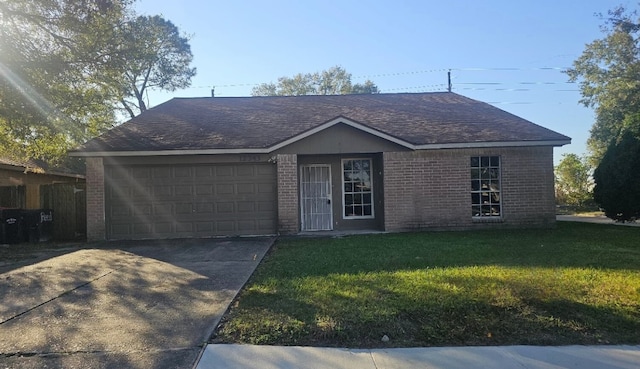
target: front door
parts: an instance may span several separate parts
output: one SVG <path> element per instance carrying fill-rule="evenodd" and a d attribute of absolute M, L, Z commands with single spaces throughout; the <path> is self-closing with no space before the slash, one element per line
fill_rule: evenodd
<path fill-rule="evenodd" d="M 332 230 L 332 224 L 331 185 L 331 171 L 330 165 L 303 165 L 301 168 L 301 217 L 302 231 Z"/>

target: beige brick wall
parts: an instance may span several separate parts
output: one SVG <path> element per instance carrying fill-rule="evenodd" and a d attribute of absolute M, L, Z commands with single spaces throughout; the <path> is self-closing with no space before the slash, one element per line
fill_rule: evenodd
<path fill-rule="evenodd" d="M 104 189 L 104 167 L 102 158 L 86 158 L 86 186 L 87 226 L 87 239 L 91 241 L 105 240 L 105 212 Z"/>
<path fill-rule="evenodd" d="M 511 223 L 521 225 L 549 225 L 555 223 L 555 200 L 553 166 L 553 147 L 532 147 L 508 150 L 502 157 L 502 187 L 504 207 L 504 218 Z"/>
<path fill-rule="evenodd" d="M 281 234 L 293 234 L 298 232 L 300 228 L 299 223 L 299 202 L 297 155 L 293 154 L 277 154 L 277 176 L 278 198 L 278 232 Z"/>
<path fill-rule="evenodd" d="M 553 224 L 555 220 L 555 203 L 553 185 L 553 147 L 534 147 L 528 148 L 471 149 L 445 150 L 430 150 L 411 152 L 388 152 L 383 154 L 385 197 L 385 231 L 399 231 L 423 228 L 446 229 L 462 229 L 489 226 L 545 226 Z M 470 157 L 478 155 L 497 155 L 501 156 L 502 194 L 502 219 L 490 223 L 474 221 L 471 214 L 470 175 Z"/>

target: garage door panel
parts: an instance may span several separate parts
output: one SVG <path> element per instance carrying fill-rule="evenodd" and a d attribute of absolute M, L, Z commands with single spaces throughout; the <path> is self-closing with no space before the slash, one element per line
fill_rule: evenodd
<path fill-rule="evenodd" d="M 216 221 L 215 223 L 216 231 L 219 233 L 227 234 L 228 233 L 233 233 L 235 230 L 235 222 L 230 220 L 222 220 L 220 221 Z"/>
<path fill-rule="evenodd" d="M 152 225 L 150 224 L 138 223 L 133 226 L 133 233 L 140 234 L 152 234 Z"/>
<path fill-rule="evenodd" d="M 195 190 L 197 195 L 211 195 L 214 193 L 213 188 L 215 186 L 211 185 L 196 185 Z"/>
<path fill-rule="evenodd" d="M 158 179 L 167 178 L 171 178 L 172 174 L 172 168 L 170 167 L 156 167 L 154 168 L 153 169 L 153 178 Z"/>
<path fill-rule="evenodd" d="M 269 214 L 274 213 L 272 212 L 276 211 L 275 204 L 272 202 L 264 201 L 263 201 L 255 203 L 257 204 L 257 211 L 261 212 L 265 212 Z"/>
<path fill-rule="evenodd" d="M 152 205 L 152 215 L 159 218 L 165 217 L 171 219 L 173 218 L 173 214 L 174 205 L 171 203 L 157 203 Z M 147 204 L 142 205 L 146 207 Z M 141 205 L 135 205 L 138 207 Z"/>
<path fill-rule="evenodd" d="M 254 194 L 255 192 L 255 187 L 253 183 L 239 183 L 241 184 L 237 184 L 236 189 L 237 194 Z"/>
<path fill-rule="evenodd" d="M 134 207 L 130 207 L 132 215 L 138 217 L 147 217 L 152 215 L 153 213 L 153 208 L 151 205 L 147 204 L 141 204 Z M 147 218 L 142 218 L 145 219 Z"/>
<path fill-rule="evenodd" d="M 211 177 L 215 175 L 213 169 L 212 171 L 213 168 L 206 166 L 200 166 L 202 167 L 197 167 L 195 170 L 195 174 L 196 178 L 207 178 Z"/>
<path fill-rule="evenodd" d="M 196 207 L 195 212 L 199 214 L 213 214 L 214 212 L 214 204 L 210 203 L 198 203 L 200 204 L 196 204 Z"/>
<path fill-rule="evenodd" d="M 238 204 L 237 210 L 239 213 L 254 212 L 255 210 L 255 203 L 251 201 L 241 201 L 237 202 L 237 206 Z"/>
<path fill-rule="evenodd" d="M 256 229 L 256 221 L 254 220 L 239 220 L 237 223 L 239 228 L 244 229 Z"/>
<path fill-rule="evenodd" d="M 215 184 L 216 194 L 219 195 L 231 195 L 235 193 L 234 186 L 233 184 L 217 184 L 216 186 Z"/>
<path fill-rule="evenodd" d="M 254 177 L 255 175 L 255 167 L 253 166 L 244 166 L 240 167 L 237 167 L 237 175 L 240 177 Z"/>
<path fill-rule="evenodd" d="M 147 179 L 153 177 L 151 176 L 152 170 L 149 168 L 143 168 L 145 167 L 139 168 L 140 167 L 136 168 L 132 168 L 131 172 L 131 176 L 135 179 Z"/>
<path fill-rule="evenodd" d="M 276 229 L 276 173 L 274 164 L 225 164 L 221 165 L 194 165 L 138 167 L 105 167 L 105 192 L 107 223 L 107 236 L 111 239 L 198 237 L 229 235 L 245 235 L 274 234 Z"/>
<path fill-rule="evenodd" d="M 153 193 L 154 197 L 158 200 L 165 199 L 170 199 L 173 195 L 174 197 L 173 191 L 173 187 L 168 185 L 157 185 L 153 186 Z"/>
<path fill-rule="evenodd" d="M 193 204 L 189 203 L 178 203 L 180 204 L 176 204 L 176 214 L 178 215 L 191 214 L 194 212 L 194 208 Z"/>
<path fill-rule="evenodd" d="M 257 192 L 263 194 L 274 194 L 275 192 L 275 185 L 270 183 L 259 183 L 257 187 Z"/>
<path fill-rule="evenodd" d="M 216 177 L 220 177 L 222 178 L 226 177 L 229 178 L 233 177 L 234 173 L 233 166 L 227 165 L 221 165 L 215 167 L 215 171 Z"/>
<path fill-rule="evenodd" d="M 192 168 L 183 166 L 179 166 L 181 167 L 175 167 L 173 168 L 174 172 L 174 178 L 191 178 L 192 176 Z"/>

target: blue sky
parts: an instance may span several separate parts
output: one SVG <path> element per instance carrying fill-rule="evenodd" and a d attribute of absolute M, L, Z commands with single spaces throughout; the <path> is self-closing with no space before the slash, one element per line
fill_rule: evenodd
<path fill-rule="evenodd" d="M 618 5 L 633 7 L 636 2 L 608 0 L 541 0 L 537 1 L 473 0 L 424 1 L 290 0 L 253 1 L 139 0 L 136 6 L 139 13 L 151 15 L 161 14 L 189 35 L 197 73 L 190 88 L 169 93 L 149 93 L 150 106 L 155 106 L 173 97 L 210 96 L 210 89 L 215 85 L 216 96 L 249 96 L 254 84 L 276 81 L 278 77 L 317 71 L 340 65 L 353 75 L 355 83 L 370 79 L 385 93 L 446 91 L 447 71 L 451 68 L 453 92 L 485 102 L 573 138 L 572 144 L 555 150 L 555 161 L 568 152 L 583 154 L 594 117 L 592 110 L 579 105 L 580 95 L 577 84 L 569 84 L 562 70 L 571 66 L 586 44 L 602 36 L 599 26 L 603 23 L 594 13 L 604 13 Z"/>

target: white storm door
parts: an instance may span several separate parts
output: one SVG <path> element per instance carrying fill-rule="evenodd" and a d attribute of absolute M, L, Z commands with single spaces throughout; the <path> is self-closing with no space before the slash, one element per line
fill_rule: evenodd
<path fill-rule="evenodd" d="M 301 222 L 303 231 L 332 230 L 331 180 L 331 174 L 330 165 L 303 165 L 301 169 Z"/>

